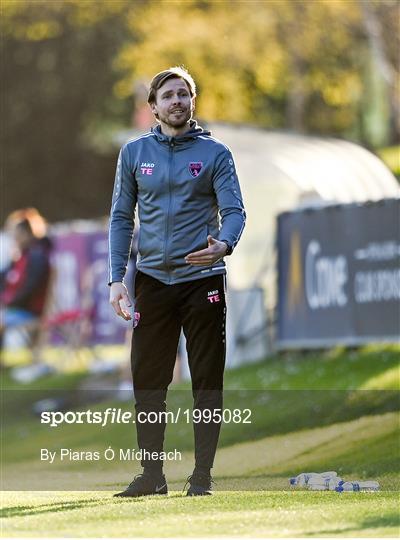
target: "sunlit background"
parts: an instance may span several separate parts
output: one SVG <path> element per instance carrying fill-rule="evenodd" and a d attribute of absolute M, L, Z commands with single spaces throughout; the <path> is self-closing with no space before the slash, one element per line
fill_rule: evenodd
<path fill-rule="evenodd" d="M 27 323 L 4 328 L 2 316 L 8 309 L 0 286 L 0 369 L 2 381 L 2 480 L 5 491 L 5 536 L 98 536 L 189 537 L 354 536 L 398 536 L 399 450 L 400 221 L 399 98 L 400 8 L 398 0 L 0 0 L 1 18 L 1 278 L 14 285 L 12 272 L 18 262 L 7 217 L 17 209 L 34 208 L 47 220 L 51 245 L 49 278 L 44 309 Z M 146 102 L 148 84 L 155 73 L 174 65 L 185 65 L 197 82 L 196 120 L 232 149 L 247 211 L 247 226 L 228 264 L 227 365 L 224 382 L 224 408 L 251 407 L 252 424 L 223 423 L 215 470 L 218 493 L 211 503 L 188 504 L 179 495 L 193 464 L 192 424 L 168 425 L 166 446 L 183 450 L 183 462 L 167 463 L 166 472 L 172 496 L 166 503 L 155 497 L 137 504 L 115 504 L 110 491 L 127 485 L 140 463 L 117 461 L 49 463 L 40 459 L 42 448 L 85 450 L 134 447 L 134 426 L 65 425 L 54 428 L 39 423 L 40 412 L 112 408 L 134 410 L 130 357 L 131 324 L 116 316 L 109 304 L 107 280 L 108 219 L 119 147 L 129 139 L 149 130 L 154 121 Z M 306 471 L 335 471 L 346 481 L 374 480 L 385 494 L 288 493 L 288 479 Z M 168 394 L 168 407 L 181 406 L 181 396 L 192 397 L 183 339 L 179 346 L 173 384 Z M 131 295 L 137 247 L 137 222 L 126 282 Z"/>
<path fill-rule="evenodd" d="M 49 222 L 55 245 L 54 261 L 57 268 L 58 297 L 65 309 L 76 309 L 84 296 L 96 310 L 96 334 L 100 341 L 121 340 L 123 329 L 108 307 L 106 279 L 107 225 L 118 148 L 128 139 L 148 130 L 154 121 L 146 102 L 148 82 L 155 73 L 172 65 L 185 65 L 197 82 L 196 120 L 233 149 L 248 215 L 247 227 L 233 257 L 228 260 L 230 287 L 239 290 L 262 287 L 256 324 L 267 324 L 260 313 L 266 305 L 270 325 L 276 305 L 276 217 L 280 212 L 309 206 L 370 201 L 398 197 L 400 112 L 398 97 L 400 36 L 398 2 L 391 0 L 315 0 L 221 1 L 195 0 L 177 1 L 2 0 L 2 129 L 3 223 L 8 213 L 18 208 L 36 207 Z M 2 268 L 7 264 L 7 243 L 4 237 Z"/>

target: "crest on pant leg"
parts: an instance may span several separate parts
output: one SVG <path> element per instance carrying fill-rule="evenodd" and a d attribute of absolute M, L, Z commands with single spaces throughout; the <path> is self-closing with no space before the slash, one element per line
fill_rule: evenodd
<path fill-rule="evenodd" d="M 134 313 L 133 320 L 133 328 L 136 328 L 138 326 L 140 319 L 140 313 L 135 311 Z"/>

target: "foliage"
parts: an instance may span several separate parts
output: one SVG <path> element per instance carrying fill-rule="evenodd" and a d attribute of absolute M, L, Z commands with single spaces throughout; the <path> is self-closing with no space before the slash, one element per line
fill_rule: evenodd
<path fill-rule="evenodd" d="M 118 95 L 130 95 L 132 80 L 142 79 L 148 80 L 154 73 L 172 64 L 184 64 L 192 72 L 199 85 L 198 115 L 209 120 L 245 122 L 271 128 L 284 128 L 330 134 L 340 134 L 362 139 L 362 124 L 360 118 L 360 106 L 366 83 L 364 72 L 368 55 L 368 49 L 359 2 L 354 0 L 342 1 L 323 0 L 294 2 L 290 0 L 216 2 L 192 0 L 174 3 L 162 1 L 145 3 L 139 13 L 136 5 L 126 15 L 135 42 L 125 44 L 118 56 L 118 66 L 125 70 L 127 76 L 115 86 Z M 379 12 L 396 14 L 395 7 L 387 2 Z M 148 21 L 155 21 L 156 29 L 152 29 Z M 395 35 L 395 27 L 391 27 L 391 35 Z"/>
<path fill-rule="evenodd" d="M 129 113 L 129 103 L 115 100 L 112 95 L 112 88 L 119 75 L 112 70 L 112 62 L 124 38 L 121 28 L 119 2 L 106 3 L 70 1 L 62 2 L 9 1 L 2 2 L 3 57 L 2 72 L 1 98 L 4 105 L 3 125 L 1 142 L 4 158 L 3 173 L 7 188 L 3 208 L 7 212 L 21 206 L 37 206 L 51 221 L 74 217 L 93 217 L 106 213 L 110 204 L 115 162 L 114 152 L 107 156 L 96 154 L 88 144 L 86 133 L 101 121 L 118 118 L 122 121 Z"/>
<path fill-rule="evenodd" d="M 8 184 L 3 212 L 24 205 L 37 205 L 50 220 L 103 215 L 108 210 L 114 172 L 116 148 L 105 149 L 104 138 L 114 127 L 128 124 L 132 109 L 133 87 L 170 65 L 183 64 L 192 72 L 198 84 L 197 115 L 204 120 L 252 124 L 271 129 L 286 129 L 352 138 L 370 146 L 390 144 L 396 140 L 400 131 L 400 113 L 395 91 L 399 61 L 399 4 L 393 0 L 374 0 L 364 3 L 359 0 L 267 0 L 186 0 L 182 2 L 167 0 L 100 0 L 1 0 L 1 28 L 3 51 L 1 96 L 3 107 L 2 149 L 4 157 L 4 176 Z M 23 179 L 24 189 L 17 189 Z"/>
<path fill-rule="evenodd" d="M 379 156 L 385 163 L 393 173 L 400 181 L 400 147 L 398 144 L 397 146 L 387 147 L 381 149 L 377 152 Z"/>

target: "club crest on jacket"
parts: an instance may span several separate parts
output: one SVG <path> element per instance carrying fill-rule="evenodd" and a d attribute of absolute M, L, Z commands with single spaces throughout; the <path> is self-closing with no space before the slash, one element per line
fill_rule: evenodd
<path fill-rule="evenodd" d="M 192 177 L 197 177 L 199 174 L 203 166 L 203 162 L 190 162 L 189 165 L 189 171 Z"/>

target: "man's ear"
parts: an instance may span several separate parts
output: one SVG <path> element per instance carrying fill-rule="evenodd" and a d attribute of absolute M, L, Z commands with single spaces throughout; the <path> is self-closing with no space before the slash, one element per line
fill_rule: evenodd
<path fill-rule="evenodd" d="M 155 115 L 157 114 L 157 110 L 155 102 L 153 102 L 149 104 L 150 107 L 153 114 Z"/>
<path fill-rule="evenodd" d="M 193 97 L 192 100 L 192 111 L 196 110 L 195 109 L 195 105 L 196 97 Z"/>

